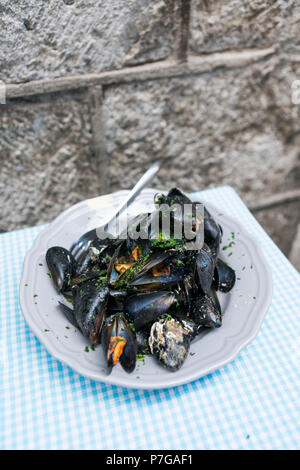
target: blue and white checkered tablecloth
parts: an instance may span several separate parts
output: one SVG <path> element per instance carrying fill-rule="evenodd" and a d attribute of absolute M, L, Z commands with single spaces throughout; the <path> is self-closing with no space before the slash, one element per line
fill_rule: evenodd
<path fill-rule="evenodd" d="M 274 289 L 273 301 L 257 337 L 232 363 L 205 377 L 183 386 L 157 391 L 134 390 L 98 383 L 80 376 L 71 369 L 54 359 L 29 329 L 21 313 L 18 298 L 19 284 L 24 256 L 42 227 L 35 227 L 0 235 L 0 449 L 254 449 L 288 449 L 300 447 L 300 384 L 299 375 L 300 353 L 300 276 L 250 213 L 236 193 L 228 186 L 201 192 L 201 199 L 209 201 L 242 222 L 244 226 L 259 242 L 273 273 Z"/>

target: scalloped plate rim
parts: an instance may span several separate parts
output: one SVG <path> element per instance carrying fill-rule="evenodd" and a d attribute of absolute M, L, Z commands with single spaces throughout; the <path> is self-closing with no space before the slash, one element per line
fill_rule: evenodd
<path fill-rule="evenodd" d="M 254 311 L 260 310 L 244 334 L 238 337 L 234 337 L 236 341 L 227 353 L 217 361 L 204 367 L 196 372 L 188 374 L 185 377 L 177 378 L 175 373 L 170 372 L 166 370 L 166 380 L 162 380 L 162 376 L 159 376 L 157 383 L 149 383 L 143 384 L 143 380 L 138 382 L 130 379 L 131 374 L 128 374 L 128 380 L 121 382 L 119 377 L 112 375 L 100 375 L 87 370 L 80 365 L 71 364 L 72 356 L 65 351 L 60 351 L 57 347 L 57 343 L 51 342 L 51 336 L 46 336 L 37 323 L 27 307 L 24 289 L 24 283 L 31 257 L 38 251 L 40 243 L 48 233 L 51 233 L 56 226 L 65 216 L 77 211 L 88 202 L 113 197 L 121 196 L 127 193 L 127 190 L 121 190 L 116 192 L 82 201 L 70 207 L 64 211 L 58 216 L 39 233 L 25 256 L 19 291 L 19 299 L 22 312 L 27 323 L 39 340 L 53 357 L 69 367 L 79 374 L 93 380 L 98 381 L 112 385 L 136 389 L 162 389 L 182 385 L 198 379 L 223 367 L 234 360 L 242 350 L 257 336 L 266 313 L 271 303 L 273 287 L 272 274 L 264 255 L 256 239 L 250 235 L 236 219 L 224 214 L 225 219 L 232 223 L 240 232 L 244 238 L 259 257 L 261 268 L 265 269 L 266 291 L 264 298 L 259 304 L 255 304 L 253 308 Z M 215 214 L 217 211 L 216 207 L 205 200 L 205 204 Z M 164 192 L 164 190 L 146 188 L 143 193 L 147 192 L 159 191 Z M 194 193 L 190 194 L 197 200 L 198 196 Z M 228 344 L 228 336 L 225 340 Z"/>

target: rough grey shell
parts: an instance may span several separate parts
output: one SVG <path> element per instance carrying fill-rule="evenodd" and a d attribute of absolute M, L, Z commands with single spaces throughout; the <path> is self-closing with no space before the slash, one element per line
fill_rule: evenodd
<path fill-rule="evenodd" d="M 180 322 L 173 318 L 163 318 L 152 325 L 148 342 L 150 347 L 151 353 L 170 370 L 175 371 L 181 367 L 185 360 L 188 354 L 191 340 L 193 339 L 194 331 L 194 327 L 188 322 L 184 320 Z"/>

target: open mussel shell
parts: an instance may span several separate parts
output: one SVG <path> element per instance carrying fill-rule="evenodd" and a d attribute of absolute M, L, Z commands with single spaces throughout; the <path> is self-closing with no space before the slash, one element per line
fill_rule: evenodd
<path fill-rule="evenodd" d="M 46 254 L 46 259 L 47 265 L 51 274 L 52 280 L 58 292 L 63 292 L 71 285 L 71 280 L 75 273 L 77 268 L 77 264 L 74 258 L 70 252 L 66 249 L 58 246 L 53 247 L 49 248 Z"/>
<path fill-rule="evenodd" d="M 141 293 L 129 296 L 125 301 L 124 306 L 124 312 L 131 323 L 132 321 L 137 332 L 148 324 L 153 322 L 163 314 L 167 313 L 171 307 L 176 308 L 177 299 L 174 293 L 170 291 L 156 291 L 149 293 Z"/>
<path fill-rule="evenodd" d="M 100 238 L 95 238 L 90 244 L 87 250 L 85 250 L 77 261 L 78 265 L 77 272 L 78 275 L 82 275 L 89 272 L 94 271 L 100 271 L 107 268 L 107 265 L 114 253 L 118 245 L 119 241 L 111 236 L 102 239 Z"/>
<path fill-rule="evenodd" d="M 198 277 L 198 281 L 200 286 L 203 293 L 208 294 L 212 285 L 215 268 L 215 264 L 216 260 L 214 255 L 208 245 L 205 242 L 202 247 L 196 256 L 196 265 Z"/>
<path fill-rule="evenodd" d="M 222 324 L 222 316 L 220 304 L 218 300 L 217 296 L 214 290 L 211 290 L 209 294 L 207 294 L 198 297 L 193 300 L 192 310 L 192 314 L 191 316 L 198 328 L 200 327 L 213 328 L 219 328 Z"/>
<path fill-rule="evenodd" d="M 195 328 L 192 323 L 184 320 L 180 321 L 173 318 L 164 317 L 152 324 L 149 339 L 149 344 L 151 352 L 165 367 L 172 371 L 178 370 L 183 364 L 188 354 L 191 340 L 192 340 L 195 334 Z"/>
<path fill-rule="evenodd" d="M 98 343 L 99 336 L 105 317 L 106 308 L 108 300 L 109 291 L 106 285 L 102 285 L 98 282 L 94 280 L 90 280 L 83 283 L 79 286 L 74 286 L 72 290 L 74 302 L 74 317 L 84 335 L 93 343 Z"/>
<path fill-rule="evenodd" d="M 235 285 L 236 277 L 235 272 L 233 269 L 220 259 L 218 259 L 216 265 L 214 273 L 214 278 L 213 285 L 215 286 L 216 290 L 218 290 L 225 293 L 229 292 L 233 287 Z"/>
<path fill-rule="evenodd" d="M 172 267 L 170 274 L 163 274 L 158 276 L 154 276 L 151 272 L 146 273 L 128 285 L 138 287 L 144 286 L 147 288 L 148 286 L 154 288 L 158 289 L 169 285 L 178 283 L 178 282 L 182 281 L 189 272 L 188 268 L 184 267 Z"/>
<path fill-rule="evenodd" d="M 124 272 L 119 275 L 116 280 L 110 282 L 112 285 L 117 288 L 121 286 L 124 287 L 124 285 L 130 286 L 139 285 L 139 282 L 135 283 L 136 280 L 140 278 L 154 267 L 165 261 L 165 260 L 171 256 L 171 253 L 167 252 L 156 252 L 146 256 L 140 260 L 136 262 L 128 269 Z M 114 271 L 112 267 L 112 274 Z"/>
<path fill-rule="evenodd" d="M 174 254 L 174 251 L 170 252 L 162 253 L 154 253 L 154 255 L 159 255 L 161 254 L 161 262 L 159 262 L 159 257 L 157 256 L 157 263 L 150 262 L 146 269 L 142 270 L 139 275 L 129 282 L 129 287 L 135 287 L 148 286 L 151 288 L 156 287 L 157 289 L 161 289 L 165 286 L 174 284 L 179 282 L 183 280 L 190 272 L 189 266 L 185 265 L 176 265 L 176 263 L 171 260 L 169 262 L 168 258 Z"/>
<path fill-rule="evenodd" d="M 126 238 L 126 245 L 130 253 L 138 246 L 143 254 L 143 256 L 148 254 L 150 250 L 150 223 L 151 213 L 142 213 L 130 220 L 125 232 L 121 233 L 120 238 Z"/>
<path fill-rule="evenodd" d="M 201 203 L 194 203 L 177 188 L 173 188 L 166 196 L 159 194 L 155 197 L 155 202 L 159 208 L 151 214 L 151 232 L 150 236 L 152 249 L 156 249 L 162 247 L 168 248 L 172 247 L 178 247 L 193 241 L 198 243 L 203 242 L 203 235 L 204 230 L 200 230 L 200 227 L 204 228 L 203 208 Z"/>
<path fill-rule="evenodd" d="M 125 371 L 129 373 L 133 371 L 136 365 L 137 345 L 135 334 L 123 315 L 113 315 L 107 318 L 103 326 L 101 334 L 101 343 L 103 348 L 107 374 L 110 373 L 114 365 L 115 365 L 119 362 Z"/>

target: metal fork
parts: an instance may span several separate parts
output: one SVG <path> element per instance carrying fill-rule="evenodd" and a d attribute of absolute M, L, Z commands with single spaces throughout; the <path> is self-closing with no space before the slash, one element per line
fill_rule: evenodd
<path fill-rule="evenodd" d="M 121 213 L 133 202 L 144 187 L 148 185 L 148 184 L 158 172 L 160 167 L 160 162 L 155 162 L 144 174 L 128 194 L 122 203 L 118 210 L 109 220 L 105 225 L 89 231 L 84 234 L 76 241 L 72 244 L 70 251 L 77 261 L 82 258 L 87 251 L 92 241 L 96 238 L 98 233 L 108 232 L 108 228 Z"/>

